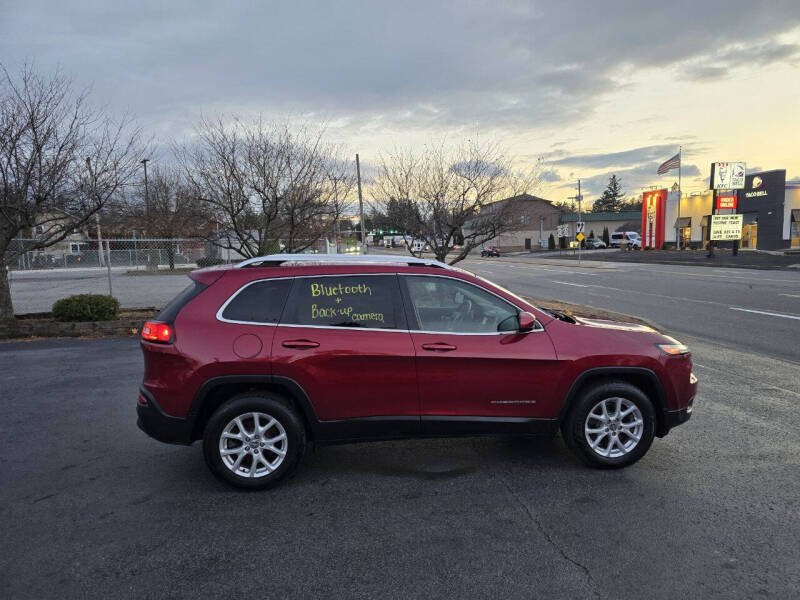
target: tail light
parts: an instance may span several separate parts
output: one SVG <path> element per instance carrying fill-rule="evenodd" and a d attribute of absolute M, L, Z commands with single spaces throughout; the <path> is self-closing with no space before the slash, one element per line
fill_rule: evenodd
<path fill-rule="evenodd" d="M 156 322 L 149 321 L 144 324 L 141 333 L 141 338 L 147 341 L 161 343 L 168 343 L 172 341 L 173 333 L 173 329 L 170 325 Z"/>

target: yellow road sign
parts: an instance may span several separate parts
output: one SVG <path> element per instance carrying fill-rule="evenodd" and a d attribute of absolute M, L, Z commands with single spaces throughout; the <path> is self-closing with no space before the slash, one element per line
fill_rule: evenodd
<path fill-rule="evenodd" d="M 584 240 L 585 238 L 584 234 L 583 233 L 579 233 L 576 235 L 576 239 L 580 242 Z"/>

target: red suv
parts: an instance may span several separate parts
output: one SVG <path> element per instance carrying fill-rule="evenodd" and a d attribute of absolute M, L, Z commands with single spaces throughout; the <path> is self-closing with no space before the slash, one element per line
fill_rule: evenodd
<path fill-rule="evenodd" d="M 249 259 L 235 266 L 202 269 L 191 273 L 192 284 L 141 329 L 145 371 L 137 406 L 139 428 L 162 442 L 189 444 L 202 438 L 206 463 L 223 481 L 245 488 L 267 488 L 293 473 L 308 444 L 421 437 L 496 434 L 554 434 L 559 427 L 568 446 L 589 465 L 609 468 L 624 467 L 643 457 L 655 437 L 690 418 L 697 385 L 687 347 L 645 326 L 577 318 L 535 307 L 513 293 L 462 270 L 424 259 L 392 256 L 327 257 L 285 254 Z"/>

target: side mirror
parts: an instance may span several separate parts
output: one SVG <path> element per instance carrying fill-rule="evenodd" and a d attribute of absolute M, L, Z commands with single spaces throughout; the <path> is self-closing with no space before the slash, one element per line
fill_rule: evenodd
<path fill-rule="evenodd" d="M 526 332 L 530 331 L 534 329 L 536 325 L 536 319 L 534 315 L 529 312 L 520 312 L 518 317 L 519 321 L 518 332 Z"/>

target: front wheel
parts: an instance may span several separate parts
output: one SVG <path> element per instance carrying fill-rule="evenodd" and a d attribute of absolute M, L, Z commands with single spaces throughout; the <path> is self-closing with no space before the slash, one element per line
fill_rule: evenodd
<path fill-rule="evenodd" d="M 638 388 L 625 382 L 614 381 L 595 384 L 584 391 L 562 424 L 562 434 L 569 448 L 590 466 L 602 468 L 620 468 L 635 463 L 647 452 L 653 441 L 655 432 L 655 410 L 652 401 Z"/>
<path fill-rule="evenodd" d="M 289 403 L 281 397 L 268 394 L 246 393 L 234 397 L 219 408 L 211 417 L 205 429 L 203 440 L 204 457 L 211 471 L 220 479 L 234 486 L 252 490 L 272 487 L 293 474 L 303 454 L 305 446 L 305 431 L 301 420 Z"/>

